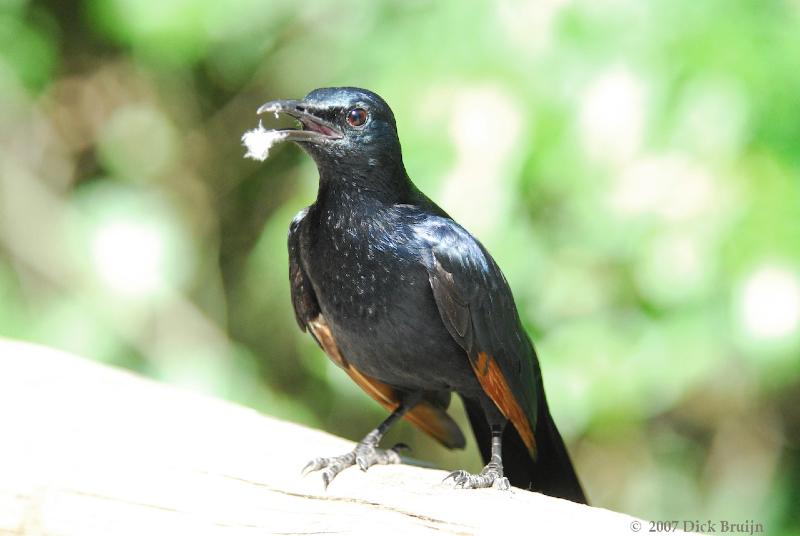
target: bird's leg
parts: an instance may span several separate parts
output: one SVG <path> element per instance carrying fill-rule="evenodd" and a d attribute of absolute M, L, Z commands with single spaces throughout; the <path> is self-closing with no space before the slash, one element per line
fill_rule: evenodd
<path fill-rule="evenodd" d="M 442 481 L 444 482 L 452 478 L 456 487 L 468 489 L 494 487 L 504 490 L 510 489 L 510 484 L 508 479 L 504 476 L 501 451 L 502 451 L 502 443 L 503 425 L 491 425 L 492 440 L 491 447 L 491 458 L 488 464 L 483 468 L 479 474 L 475 475 L 463 470 L 458 470 L 451 473 Z"/>
<path fill-rule="evenodd" d="M 419 401 L 419 396 L 410 401 L 405 401 L 379 425 L 362 439 L 351 452 L 339 456 L 329 457 L 319 457 L 312 460 L 303 468 L 303 474 L 323 469 L 322 478 L 326 488 L 330 483 L 342 470 L 356 464 L 363 471 L 376 464 L 393 464 L 400 463 L 399 450 L 408 449 L 407 445 L 400 443 L 389 449 L 377 449 L 378 444 L 388 429 Z"/>

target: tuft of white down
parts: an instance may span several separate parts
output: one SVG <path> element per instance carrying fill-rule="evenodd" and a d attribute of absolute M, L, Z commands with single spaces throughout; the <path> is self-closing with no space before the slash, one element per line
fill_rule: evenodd
<path fill-rule="evenodd" d="M 284 140 L 288 134 L 286 131 L 272 130 L 266 130 L 260 121 L 258 127 L 244 133 L 241 139 L 247 150 L 245 157 L 260 161 L 264 161 L 268 157 L 269 151 L 273 145 Z"/>

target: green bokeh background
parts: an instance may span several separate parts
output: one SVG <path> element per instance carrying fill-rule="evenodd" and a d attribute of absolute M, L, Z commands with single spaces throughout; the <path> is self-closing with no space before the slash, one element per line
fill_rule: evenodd
<path fill-rule="evenodd" d="M 239 136 L 258 123 L 253 111 L 267 99 L 300 97 L 315 87 L 353 84 L 380 92 L 394 108 L 409 173 L 419 186 L 483 241 L 504 269 L 539 352 L 550 403 L 593 504 L 651 519 L 703 519 L 760 522 L 770 534 L 800 534 L 800 2 L 788 0 L 549 0 L 477 2 L 402 0 L 314 2 L 113 0 L 28 2 L 0 1 L 0 335 L 45 343 L 357 440 L 385 413 L 342 374 L 295 325 L 289 297 L 285 240 L 291 216 L 315 199 L 316 170 L 295 146 L 279 146 L 264 165 L 244 160 Z M 414 455 L 447 468 L 480 467 L 473 441 L 465 452 L 450 453 L 403 423 L 387 437 L 414 445 Z"/>

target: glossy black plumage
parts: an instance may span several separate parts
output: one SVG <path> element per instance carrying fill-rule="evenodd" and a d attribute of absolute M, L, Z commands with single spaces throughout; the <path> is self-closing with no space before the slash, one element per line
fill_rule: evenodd
<path fill-rule="evenodd" d="M 512 484 L 581 502 L 586 501 L 565 448 L 548 411 L 538 361 L 532 345 L 521 324 L 509 286 L 498 266 L 482 245 L 412 184 L 404 169 L 394 118 L 387 104 L 375 94 L 358 88 L 330 88 L 312 91 L 304 100 L 269 103 L 261 109 L 288 113 L 301 121 L 302 129 L 289 136 L 315 159 L 321 177 L 316 202 L 299 214 L 291 224 L 289 236 L 290 274 L 293 302 L 299 326 L 310 331 L 327 353 L 361 386 L 388 409 L 395 410 L 450 447 L 463 446 L 463 437 L 445 411 L 453 391 L 462 397 L 487 467 L 478 477 L 455 476 L 466 487 L 488 485 L 505 474 Z M 349 126 L 346 116 L 360 117 L 363 109 L 368 118 L 364 125 Z M 318 458 L 313 468 L 354 463 Z M 373 448 L 390 422 L 376 434 Z M 326 475 L 326 483 L 342 468 Z M 384 458 L 372 463 L 392 463 Z"/>

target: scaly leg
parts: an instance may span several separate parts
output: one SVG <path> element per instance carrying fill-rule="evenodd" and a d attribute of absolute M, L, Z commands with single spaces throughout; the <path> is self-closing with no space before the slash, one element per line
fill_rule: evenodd
<path fill-rule="evenodd" d="M 491 458 L 488 464 L 483 468 L 479 474 L 475 475 L 463 470 L 458 470 L 451 473 L 442 481 L 445 482 L 452 478 L 455 484 L 455 487 L 469 489 L 494 487 L 504 490 L 510 489 L 510 483 L 503 473 L 502 456 L 502 442 L 503 426 L 493 425 L 491 427 L 492 440 L 491 447 Z"/>
<path fill-rule="evenodd" d="M 410 448 L 404 444 L 398 444 L 389 449 L 377 449 L 378 444 L 388 429 L 419 401 L 419 397 L 414 397 L 413 400 L 405 401 L 376 428 L 361 440 L 352 451 L 343 455 L 331 457 L 319 457 L 312 460 L 302 469 L 304 475 L 314 471 L 325 469 L 321 475 L 326 489 L 330 483 L 342 470 L 356 464 L 363 471 L 376 464 L 393 464 L 400 463 L 399 451 Z"/>

